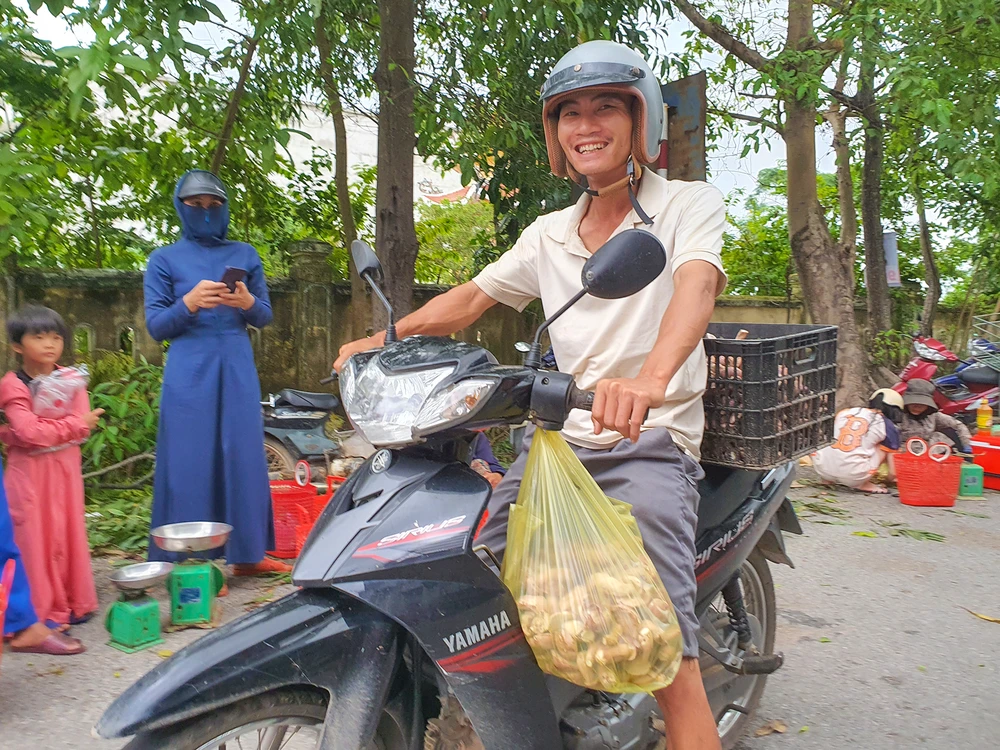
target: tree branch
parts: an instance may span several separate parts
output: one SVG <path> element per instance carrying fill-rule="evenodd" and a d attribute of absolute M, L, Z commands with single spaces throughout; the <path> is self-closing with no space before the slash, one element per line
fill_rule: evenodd
<path fill-rule="evenodd" d="M 780 135 L 784 135 L 784 130 L 781 125 L 770 120 L 756 116 L 732 112 L 709 107 L 707 111 L 711 114 L 727 117 L 765 126 Z"/>
<path fill-rule="evenodd" d="M 732 33 L 720 24 L 706 18 L 696 7 L 686 0 L 673 0 L 674 4 L 697 29 L 742 61 L 759 71 L 768 70 L 772 65 L 772 61 L 734 37 Z"/>

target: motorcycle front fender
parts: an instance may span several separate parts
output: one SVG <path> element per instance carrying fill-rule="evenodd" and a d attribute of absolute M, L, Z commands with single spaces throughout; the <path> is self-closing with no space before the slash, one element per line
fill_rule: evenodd
<path fill-rule="evenodd" d="M 367 747 L 376 729 L 397 661 L 397 624 L 364 604 L 332 590 L 300 590 L 223 626 L 186 647 L 142 677 L 111 704 L 94 728 L 101 738 L 119 738 L 164 727 L 207 713 L 242 699 L 281 688 L 309 686 L 325 690 L 332 695 L 350 695 L 351 711 L 338 710 L 332 700 L 324 731 L 347 747 Z"/>

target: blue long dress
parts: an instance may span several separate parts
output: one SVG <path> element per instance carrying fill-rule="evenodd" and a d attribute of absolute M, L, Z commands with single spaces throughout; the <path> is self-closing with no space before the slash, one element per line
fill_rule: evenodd
<path fill-rule="evenodd" d="M 3 482 L 2 468 L 0 468 L 0 571 L 2 571 L 8 560 L 14 559 L 15 563 L 14 576 L 3 626 L 3 635 L 13 635 L 39 621 L 31 602 L 29 584 L 19 550 L 14 539 L 13 523 L 9 510 Z"/>
<path fill-rule="evenodd" d="M 175 190 L 174 204 L 182 223 L 182 238 L 175 244 L 153 251 L 144 278 L 146 326 L 154 340 L 170 340 L 161 398 L 151 526 L 188 521 L 218 521 L 234 526 L 225 548 L 204 553 L 205 558 L 224 556 L 231 565 L 259 563 L 274 543 L 260 399 L 260 387 L 247 325 L 261 328 L 272 321 L 272 311 L 261 261 L 253 246 L 225 239 L 228 226 L 228 204 L 224 205 L 224 222 L 218 236 L 205 238 L 194 224 L 190 207 L 182 206 Z M 201 279 L 221 280 L 227 265 L 248 270 L 246 285 L 257 301 L 248 311 L 223 306 L 190 314 L 182 299 Z M 151 541 L 148 559 L 174 561 L 181 556 L 159 550 Z"/>

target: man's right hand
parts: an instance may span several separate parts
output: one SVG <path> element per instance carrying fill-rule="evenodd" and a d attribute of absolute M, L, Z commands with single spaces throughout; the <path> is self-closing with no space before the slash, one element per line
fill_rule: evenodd
<path fill-rule="evenodd" d="M 223 303 L 222 294 L 229 291 L 227 285 L 222 281 L 201 280 L 193 289 L 183 296 L 184 304 L 191 313 L 195 313 L 199 309 L 212 309 Z"/>
<path fill-rule="evenodd" d="M 333 365 L 333 369 L 339 374 L 347 360 L 354 354 L 384 346 L 385 331 L 383 331 L 366 338 L 353 341 L 345 344 L 340 348 L 337 359 Z"/>

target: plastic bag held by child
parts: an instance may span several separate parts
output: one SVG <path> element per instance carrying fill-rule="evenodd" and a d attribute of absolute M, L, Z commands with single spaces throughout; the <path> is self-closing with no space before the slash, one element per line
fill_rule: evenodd
<path fill-rule="evenodd" d="M 683 642 L 675 613 L 663 584 L 644 549 L 639 530 L 627 504 L 606 497 L 559 433 L 540 430 L 535 431 L 516 505 L 511 506 L 503 578 L 517 601 L 522 628 L 542 671 L 588 688 L 614 692 L 653 692 L 671 684 L 680 666 Z"/>
<path fill-rule="evenodd" d="M 29 387 L 32 395 L 32 411 L 40 417 L 54 419 L 65 417 L 69 414 L 75 397 L 79 390 L 87 388 L 89 373 L 85 365 L 77 367 L 64 367 L 56 369 L 50 374 L 36 377 L 31 382 Z"/>

